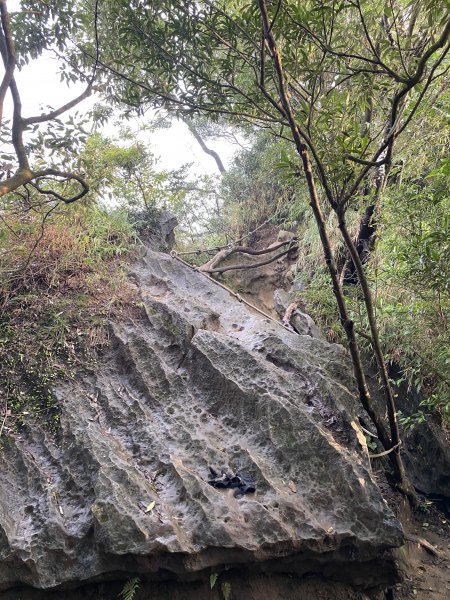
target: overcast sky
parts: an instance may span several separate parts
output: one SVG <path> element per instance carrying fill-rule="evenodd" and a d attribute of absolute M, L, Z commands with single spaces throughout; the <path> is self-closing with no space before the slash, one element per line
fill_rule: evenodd
<path fill-rule="evenodd" d="M 77 84 L 70 87 L 60 81 L 57 61 L 47 54 L 23 68 L 20 72 L 16 70 L 16 79 L 22 99 L 24 117 L 39 114 L 42 107 L 49 105 L 56 109 L 81 93 L 85 89 L 83 85 Z M 193 172 L 198 173 L 218 174 L 217 168 L 213 159 L 205 154 L 201 150 L 184 123 L 177 122 L 168 130 L 164 130 L 151 134 L 149 141 L 151 149 L 156 156 L 160 156 L 160 166 L 166 169 L 180 167 L 183 163 L 194 162 Z M 223 161 L 227 164 L 235 151 L 235 147 L 225 142 L 211 142 L 210 146 L 219 153 Z M 72 112 L 78 111 L 82 112 L 90 108 L 96 100 L 93 96 L 78 105 Z M 8 10 L 12 12 L 20 9 L 20 0 L 8 0 Z M 5 105 L 5 119 L 10 114 L 11 104 L 9 96 Z M 136 119 L 133 123 L 126 123 L 139 129 L 139 123 Z M 107 135 L 113 135 L 113 131 L 110 126 L 107 131 Z"/>

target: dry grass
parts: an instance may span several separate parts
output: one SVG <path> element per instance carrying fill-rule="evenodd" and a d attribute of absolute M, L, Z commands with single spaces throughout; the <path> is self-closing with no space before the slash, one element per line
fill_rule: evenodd
<path fill-rule="evenodd" d="M 98 223 L 98 210 L 93 218 L 89 209 L 78 207 L 64 213 L 55 214 L 53 219 L 42 226 L 41 214 L 22 222 L 19 217 L 8 221 L 9 228 L 0 232 L 0 308 L 0 408 L 1 422 L 7 416 L 2 433 L 12 434 L 25 423 L 40 421 L 57 429 L 59 409 L 52 390 L 58 378 L 71 378 L 79 371 L 94 368 L 99 356 L 108 344 L 107 321 L 112 318 L 120 318 L 138 311 L 136 289 L 126 278 L 126 264 L 132 256 L 133 248 L 132 230 L 124 222 Z M 111 218 L 105 213 L 105 221 Z"/>

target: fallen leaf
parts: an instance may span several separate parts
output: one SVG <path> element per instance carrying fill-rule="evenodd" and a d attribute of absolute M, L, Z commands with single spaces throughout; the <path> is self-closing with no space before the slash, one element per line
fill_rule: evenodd
<path fill-rule="evenodd" d="M 155 501 L 151 501 L 147 506 L 145 510 L 146 514 L 147 513 L 151 512 L 154 508 L 156 504 L 156 502 Z"/>
<path fill-rule="evenodd" d="M 289 480 L 288 486 L 290 490 L 294 493 L 298 492 L 297 491 L 297 487 L 294 481 L 293 480 Z"/>

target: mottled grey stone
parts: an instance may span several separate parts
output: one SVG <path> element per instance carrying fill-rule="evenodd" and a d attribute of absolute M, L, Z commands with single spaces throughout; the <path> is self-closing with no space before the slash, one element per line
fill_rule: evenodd
<path fill-rule="evenodd" d="M 158 218 L 158 232 L 162 239 L 170 250 L 174 246 L 175 242 L 175 238 L 174 229 L 178 224 L 178 220 L 176 216 L 172 212 L 168 211 L 163 211 Z"/>
<path fill-rule="evenodd" d="M 311 317 L 297 308 L 293 312 L 290 320 L 290 324 L 299 335 L 306 335 L 320 339 L 324 339 L 323 335 Z M 283 318 L 290 304 L 295 301 L 295 293 L 288 292 L 282 289 L 275 289 L 273 296 L 275 309 L 280 318 Z"/>
<path fill-rule="evenodd" d="M 141 289 L 146 318 L 111 324 L 112 347 L 95 374 L 57 387 L 62 409 L 61 435 L 57 446 L 40 430 L 33 427 L 4 445 L 0 478 L 0 586 L 4 589 L 22 585 L 46 589 L 111 578 L 131 572 L 156 580 L 170 576 L 192 580 L 231 567 L 257 567 L 265 572 L 318 573 L 347 583 L 370 587 L 395 580 L 395 567 L 388 550 L 402 544 L 402 530 L 373 481 L 363 436 L 357 424 L 357 404 L 349 357 L 341 346 L 290 332 L 247 308 L 205 276 L 164 255 L 148 250 L 131 275 Z M 257 493 L 236 499 L 230 490 L 218 490 L 207 484 L 209 466 L 245 470 L 256 483 Z"/>

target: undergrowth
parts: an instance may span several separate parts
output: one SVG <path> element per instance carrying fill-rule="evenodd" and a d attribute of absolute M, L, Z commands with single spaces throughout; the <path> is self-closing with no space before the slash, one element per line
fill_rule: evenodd
<path fill-rule="evenodd" d="M 95 205 L 79 205 L 56 207 L 50 215 L 47 204 L 31 211 L 11 210 L 3 211 L 0 232 L 0 381 L 0 405 L 2 412 L 2 433 L 8 432 L 12 434 L 26 424 L 39 422 L 54 432 L 58 429 L 60 408 L 54 395 L 54 384 L 61 378 L 72 378 L 81 371 L 92 370 L 108 341 L 106 324 L 109 318 L 135 310 L 135 292 L 125 275 L 125 262 L 129 259 L 135 245 L 134 233 L 125 213 L 120 211 L 109 212 Z"/>

